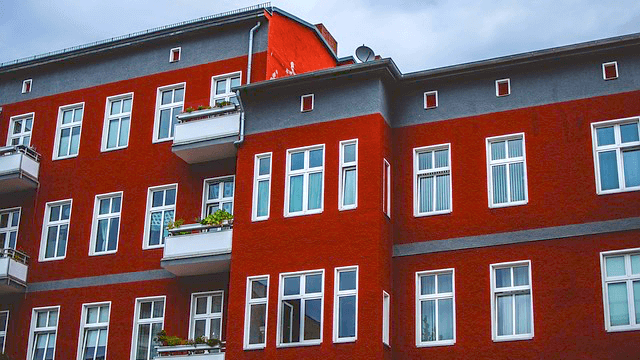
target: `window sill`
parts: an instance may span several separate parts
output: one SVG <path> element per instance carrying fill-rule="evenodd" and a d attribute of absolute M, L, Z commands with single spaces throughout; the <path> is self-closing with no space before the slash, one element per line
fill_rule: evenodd
<path fill-rule="evenodd" d="M 156 139 L 154 138 L 152 142 L 152 143 L 156 144 L 154 143 L 161 143 L 169 141 L 173 141 L 174 138 L 173 137 L 169 137 L 169 138 Z"/>
<path fill-rule="evenodd" d="M 52 159 L 52 161 L 63 160 L 68 159 L 75 158 L 79 155 L 77 154 L 73 154 L 75 155 L 70 155 L 59 157 L 55 157 L 55 155 Z"/>
<path fill-rule="evenodd" d="M 117 249 L 115 250 L 110 251 L 96 252 L 91 252 L 90 251 L 89 256 L 99 256 L 115 254 L 117 253 Z"/>
<path fill-rule="evenodd" d="M 635 186 L 637 187 L 632 187 L 620 189 L 603 190 L 597 191 L 598 196 L 599 195 L 606 195 L 620 193 L 631 192 L 636 191 L 640 191 L 640 186 Z"/>
<path fill-rule="evenodd" d="M 320 210 L 315 210 L 303 212 L 289 213 L 284 213 L 284 216 L 285 218 L 302 216 L 309 215 L 319 214 L 323 212 L 323 209 L 318 209 Z"/>
<path fill-rule="evenodd" d="M 621 332 L 634 331 L 640 331 L 640 326 L 638 325 L 627 325 L 623 326 L 619 326 L 611 327 L 611 326 L 607 329 L 605 330 L 609 333 Z"/>
<path fill-rule="evenodd" d="M 143 246 L 143 250 L 164 249 L 164 244 L 160 244 L 162 245 L 149 245 Z"/>
<path fill-rule="evenodd" d="M 260 222 L 264 221 L 269 220 L 269 216 L 265 217 L 259 217 L 261 218 L 252 217 L 252 222 Z"/>
<path fill-rule="evenodd" d="M 66 257 L 66 255 L 61 257 L 47 258 L 39 258 L 39 262 L 48 262 L 53 261 L 64 260 Z"/>
<path fill-rule="evenodd" d="M 421 217 L 435 216 L 438 215 L 448 214 L 452 213 L 452 209 L 447 209 L 449 210 L 433 211 L 435 212 L 422 213 L 414 212 L 414 217 L 418 218 Z"/>
<path fill-rule="evenodd" d="M 290 343 L 283 343 L 277 344 L 276 348 L 289 348 L 293 347 L 314 346 L 318 346 L 322 344 L 322 340 L 311 340 L 306 342 Z"/>
<path fill-rule="evenodd" d="M 116 147 L 112 148 L 101 148 L 101 152 L 110 152 L 120 150 L 126 149 L 128 148 L 128 144 L 127 146 Z"/>
<path fill-rule="evenodd" d="M 357 209 L 357 205 L 351 205 L 349 206 L 339 207 L 339 211 L 357 210 L 355 209 Z"/>
<path fill-rule="evenodd" d="M 351 337 L 349 338 L 335 339 L 332 341 L 336 344 L 353 343 L 355 343 L 357 339 L 356 337 Z"/>
<path fill-rule="evenodd" d="M 243 347 L 243 350 L 246 351 L 259 350 L 263 350 L 266 348 L 266 344 L 253 344 L 255 345 L 251 345 Z"/>
<path fill-rule="evenodd" d="M 455 344 L 455 340 L 447 340 L 445 341 L 439 341 L 427 342 L 417 343 L 416 346 L 418 348 L 437 347 L 442 346 L 451 346 Z"/>
<path fill-rule="evenodd" d="M 505 203 L 495 204 L 490 204 L 489 207 L 491 209 L 503 208 L 508 207 L 519 206 L 528 204 L 528 199 L 523 201 Z"/>
<path fill-rule="evenodd" d="M 533 338 L 533 334 L 525 334 L 523 335 L 511 336 L 497 337 L 493 338 L 493 342 L 504 342 L 513 341 L 528 340 L 532 340 Z"/>

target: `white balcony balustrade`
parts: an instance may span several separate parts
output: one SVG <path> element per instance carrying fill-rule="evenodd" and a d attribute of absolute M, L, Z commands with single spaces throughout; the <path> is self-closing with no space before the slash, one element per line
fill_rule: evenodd
<path fill-rule="evenodd" d="M 27 278 L 29 258 L 25 253 L 12 249 L 0 249 L 0 295 L 5 294 L 25 292 L 27 284 Z"/>
<path fill-rule="evenodd" d="M 206 344 L 187 345 L 169 346 L 159 346 L 157 349 L 158 354 L 153 360 L 225 360 L 225 344 L 223 341 L 222 345 L 210 346 Z"/>
<path fill-rule="evenodd" d="M 0 194 L 22 191 L 37 188 L 39 184 L 38 179 L 40 160 L 40 155 L 34 149 L 21 145 L 13 146 L 0 147 Z"/>

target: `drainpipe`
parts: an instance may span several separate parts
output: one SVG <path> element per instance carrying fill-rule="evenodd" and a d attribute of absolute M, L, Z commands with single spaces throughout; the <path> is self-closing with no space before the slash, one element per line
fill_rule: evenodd
<path fill-rule="evenodd" d="M 240 95 L 240 91 L 236 90 L 236 97 L 238 100 L 240 107 L 240 133 L 239 138 L 238 140 L 234 142 L 234 145 L 238 146 L 243 143 L 244 139 L 244 133 L 245 117 L 245 113 L 243 104 Z"/>
<path fill-rule="evenodd" d="M 246 84 L 250 84 L 251 82 L 252 57 L 253 53 L 253 39 L 255 31 L 260 27 L 261 23 L 257 21 L 257 24 L 250 30 L 249 35 L 248 61 L 247 72 L 247 79 Z M 244 139 L 244 135 L 245 115 L 244 108 L 240 96 L 240 92 L 236 90 L 236 98 L 238 99 L 240 106 L 241 114 L 240 132 L 239 139 L 233 143 L 237 146 L 243 143 Z"/>

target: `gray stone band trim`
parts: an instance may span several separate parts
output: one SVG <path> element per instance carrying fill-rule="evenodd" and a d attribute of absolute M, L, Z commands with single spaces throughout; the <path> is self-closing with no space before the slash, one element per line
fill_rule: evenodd
<path fill-rule="evenodd" d="M 160 269 L 154 270 L 104 275 L 98 276 L 49 281 L 45 282 L 31 283 L 27 284 L 27 293 L 35 292 L 61 290 L 65 289 L 78 288 L 126 283 L 144 281 L 165 279 L 174 278 L 175 276 L 166 270 Z"/>
<path fill-rule="evenodd" d="M 578 224 L 560 226 L 526 230 L 484 235 L 463 237 L 414 243 L 393 245 L 393 256 L 395 257 L 434 253 L 448 251 L 468 249 L 513 244 L 572 237 L 607 233 L 640 229 L 640 217 Z"/>
<path fill-rule="evenodd" d="M 161 260 L 161 266 L 164 267 L 168 266 L 189 265 L 197 264 L 202 263 L 208 263 L 224 261 L 231 261 L 231 254 L 219 254 L 217 255 L 212 255 L 184 258 Z"/>

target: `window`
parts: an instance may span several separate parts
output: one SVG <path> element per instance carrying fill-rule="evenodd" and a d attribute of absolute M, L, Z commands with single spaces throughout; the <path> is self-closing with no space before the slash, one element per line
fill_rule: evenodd
<path fill-rule="evenodd" d="M 451 212 L 452 205 L 450 151 L 450 144 L 444 144 L 435 146 L 423 147 L 414 149 L 414 216 L 421 216 L 447 213 Z"/>
<path fill-rule="evenodd" d="M 618 251 L 605 252 L 601 254 L 601 261 L 603 285 L 603 294 L 605 318 L 605 327 L 607 331 L 640 330 L 640 248 Z"/>
<path fill-rule="evenodd" d="M 54 146 L 53 159 L 63 159 L 77 156 L 79 149 L 83 115 L 84 103 L 80 103 L 71 105 L 60 107 L 57 125 L 56 137 Z"/>
<path fill-rule="evenodd" d="M 241 85 L 241 72 L 235 72 L 237 73 L 226 74 L 212 77 L 212 87 L 211 106 L 215 106 L 221 103 L 228 102 L 238 105 L 239 103 L 235 93 L 230 89 Z"/>
<path fill-rule="evenodd" d="M 223 299 L 223 291 L 217 291 L 208 293 L 198 293 L 192 294 L 191 309 L 190 338 L 197 338 L 204 337 L 208 339 L 216 339 L 221 340 Z"/>
<path fill-rule="evenodd" d="M 489 197 L 489 207 L 499 207 L 526 204 L 528 200 L 527 180 L 526 169 L 526 157 L 524 133 L 488 138 L 487 142 Z"/>
<path fill-rule="evenodd" d="M 30 329 L 27 360 L 54 360 L 56 339 L 58 319 L 60 306 L 47 308 L 34 308 L 32 314 Z"/>
<path fill-rule="evenodd" d="M 308 112 L 313 110 L 314 106 L 314 94 L 309 94 L 301 96 L 301 112 Z"/>
<path fill-rule="evenodd" d="M 154 340 L 159 332 L 164 328 L 164 318 L 165 296 L 160 297 L 148 298 L 140 298 L 136 299 L 136 307 L 134 317 L 134 324 L 132 346 L 132 358 L 136 360 L 149 360 L 154 359 L 157 355 L 156 346 L 161 345 Z"/>
<path fill-rule="evenodd" d="M 350 266 L 352 267 L 335 268 L 334 293 L 334 313 L 333 338 L 334 342 L 351 342 L 357 340 L 357 316 L 358 302 L 357 298 L 358 286 L 358 266 Z"/>
<path fill-rule="evenodd" d="M 0 210 L 0 249 L 16 249 L 16 245 L 18 233 L 19 224 L 20 220 L 21 208 L 13 208 L 9 209 L 4 209 Z"/>
<path fill-rule="evenodd" d="M 439 92 L 435 91 L 424 92 L 424 108 L 427 109 L 432 109 L 437 107 L 438 105 L 438 93 Z"/>
<path fill-rule="evenodd" d="M 8 325 L 9 311 L 0 311 L 0 353 L 4 353 L 5 349 L 6 340 L 7 332 Z"/>
<path fill-rule="evenodd" d="M 175 217 L 175 209 L 177 190 L 177 184 L 149 188 L 147 202 L 147 213 L 145 223 L 144 248 L 155 248 L 164 246 L 164 238 L 168 235 L 168 231 L 167 227 L 170 222 L 174 221 Z"/>
<path fill-rule="evenodd" d="M 209 179 L 205 180 L 203 206 L 204 210 L 203 217 L 216 212 L 217 210 L 222 209 L 231 214 L 233 213 L 234 185 L 235 176 L 221 178 Z"/>
<path fill-rule="evenodd" d="M 417 300 L 416 309 L 416 347 L 427 346 L 450 345 L 455 344 L 455 292 L 454 269 L 446 269 L 442 270 L 420 272 L 416 273 L 416 296 Z"/>
<path fill-rule="evenodd" d="M 9 131 L 7 139 L 7 146 L 23 145 L 29 147 L 31 138 L 33 122 L 35 114 L 34 113 L 30 113 L 12 117 L 10 119 Z"/>
<path fill-rule="evenodd" d="M 97 304 L 83 304 L 80 333 L 78 355 L 80 360 L 105 360 L 106 358 L 108 332 L 109 328 L 110 307 L 110 302 Z"/>
<path fill-rule="evenodd" d="M 383 193 L 382 206 L 384 214 L 390 217 L 391 203 L 391 167 L 389 163 L 386 159 L 383 159 L 383 189 Z"/>
<path fill-rule="evenodd" d="M 357 208 L 357 173 L 358 151 L 358 139 L 340 142 L 340 164 L 339 193 L 339 210 L 345 210 Z"/>
<path fill-rule="evenodd" d="M 506 79 L 496 80 L 495 84 L 496 88 L 496 96 L 499 97 L 506 96 L 510 95 L 510 79 Z"/>
<path fill-rule="evenodd" d="M 285 216 L 289 216 L 319 213 L 323 211 L 323 188 L 324 178 L 323 174 L 324 166 L 324 145 L 317 145 L 312 147 L 293 149 L 287 150 L 287 179 L 285 193 Z"/>
<path fill-rule="evenodd" d="M 601 122 L 592 124 L 592 132 L 596 173 L 597 193 L 602 194 L 640 190 L 640 144 L 639 121 L 638 117 L 618 120 Z"/>
<path fill-rule="evenodd" d="M 173 139 L 175 125 L 177 122 L 177 115 L 183 111 L 185 88 L 185 83 L 181 83 L 159 88 L 158 88 L 154 126 L 154 133 L 153 142 L 158 142 Z"/>
<path fill-rule="evenodd" d="M 180 60 L 181 58 L 181 47 L 177 47 L 170 50 L 170 55 L 169 62 L 176 62 Z"/>
<path fill-rule="evenodd" d="M 102 151 L 126 148 L 128 145 L 133 96 L 133 93 L 123 94 L 107 98 L 105 118 L 102 143 Z"/>
<path fill-rule="evenodd" d="M 530 261 L 495 264 L 491 264 L 492 316 L 493 341 L 529 339 L 533 338 L 534 333 L 533 326 L 533 310 L 531 288 L 531 270 Z"/>
<path fill-rule="evenodd" d="M 248 277 L 247 282 L 246 304 L 245 315 L 244 349 L 263 349 L 266 345 L 266 335 L 267 317 L 268 297 L 269 275 L 262 276 Z"/>
<path fill-rule="evenodd" d="M 255 155 L 254 172 L 253 202 L 252 221 L 265 220 L 269 218 L 270 208 L 271 175 L 271 163 L 272 153 L 267 153 Z"/>
<path fill-rule="evenodd" d="M 28 80 L 24 80 L 22 84 L 22 92 L 23 94 L 28 93 L 30 93 L 32 88 L 32 79 L 26 79 Z"/>
<path fill-rule="evenodd" d="M 383 327 L 382 332 L 382 341 L 384 345 L 390 346 L 390 295 L 385 291 L 383 291 L 383 311 L 382 315 L 383 319 L 382 326 Z"/>
<path fill-rule="evenodd" d="M 72 205 L 72 200 L 63 200 L 65 201 L 51 202 L 46 204 L 41 242 L 40 255 L 40 261 L 57 260 L 65 258 Z"/>
<path fill-rule="evenodd" d="M 95 255 L 113 253 L 117 252 L 117 247 L 119 236 L 121 207 L 122 203 L 122 191 L 117 193 L 105 194 L 96 196 L 93 214 L 92 235 L 89 255 Z"/>
<path fill-rule="evenodd" d="M 605 80 L 610 80 L 617 79 L 618 77 L 618 66 L 616 61 L 612 62 L 604 63 L 602 64 L 603 78 Z"/>
<path fill-rule="evenodd" d="M 281 274 L 280 283 L 280 292 L 278 330 L 278 346 L 315 345 L 322 343 L 322 334 L 324 270 L 318 270 L 301 273 L 293 273 Z"/>

